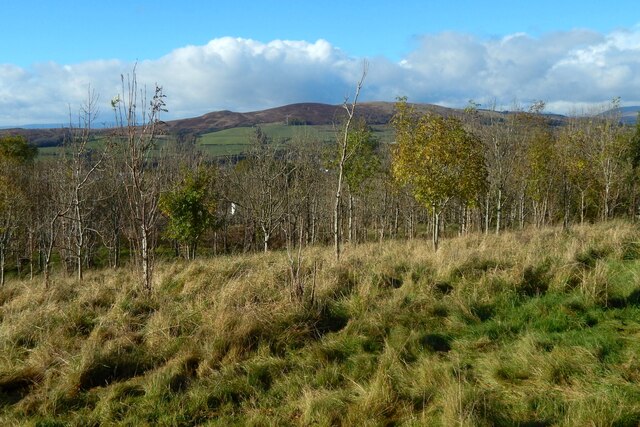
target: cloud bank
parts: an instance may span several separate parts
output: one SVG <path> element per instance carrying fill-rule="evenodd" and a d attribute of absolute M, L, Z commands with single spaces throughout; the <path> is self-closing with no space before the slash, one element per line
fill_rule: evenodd
<path fill-rule="evenodd" d="M 457 107 L 464 106 L 470 98 L 486 106 L 495 102 L 498 106 L 507 108 L 515 101 L 525 104 L 534 100 L 545 100 L 549 111 L 564 112 L 602 104 L 619 95 L 624 104 L 640 104 L 640 27 L 603 34 L 585 30 L 551 33 L 535 38 L 523 33 L 490 40 L 454 32 L 426 35 L 420 38 L 414 50 L 397 64 L 383 57 L 369 58 L 369 71 L 361 99 L 392 101 L 398 96 L 407 96 L 413 102 L 428 102 Z M 212 40 L 204 46 L 188 46 L 175 50 L 160 58 L 139 61 L 137 65 L 138 81 L 150 87 L 156 82 L 163 86 L 169 110 L 164 119 L 191 117 L 217 110 L 249 111 L 298 102 L 320 102 L 337 104 L 350 94 L 361 72 L 363 58 L 355 57 L 322 39 L 314 42 L 277 40 L 266 43 L 248 39 L 226 37 Z M 86 98 L 89 86 L 99 94 L 102 119 L 109 120 L 109 100 L 120 91 L 120 75 L 131 72 L 134 64 L 115 59 L 74 64 L 40 63 L 26 69 L 8 63 L 0 64 L 0 126 L 34 123 L 68 123 Z"/>

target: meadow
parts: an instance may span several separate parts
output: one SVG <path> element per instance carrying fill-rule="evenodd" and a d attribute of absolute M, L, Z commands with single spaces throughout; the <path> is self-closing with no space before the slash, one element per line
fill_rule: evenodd
<path fill-rule="evenodd" d="M 196 142 L 198 149 L 212 158 L 223 158 L 229 156 L 236 156 L 246 152 L 252 143 L 252 139 L 255 131 L 254 127 L 235 127 L 214 132 L 206 133 L 198 136 Z M 259 126 L 269 138 L 277 144 L 286 144 L 293 140 L 304 141 L 310 143 L 335 144 L 336 131 L 332 125 L 307 125 L 289 126 L 279 123 L 267 123 Z M 375 135 L 381 142 L 386 143 L 393 141 L 393 131 L 389 126 L 381 125 L 373 125 L 372 129 Z M 38 155 L 40 159 L 53 158 L 60 156 L 62 148 L 58 146 L 47 146 L 38 148 Z M 90 139 L 87 146 L 88 150 L 102 151 L 109 138 L 105 136 L 95 136 Z M 169 135 L 158 138 L 158 149 L 168 142 L 176 141 L 173 136 Z"/>
<path fill-rule="evenodd" d="M 247 151 L 252 142 L 252 138 L 255 131 L 253 127 L 238 127 L 204 134 L 198 137 L 196 145 L 204 152 L 213 157 L 221 157 L 240 154 Z M 311 125 L 289 126 L 279 123 L 270 123 L 259 126 L 271 140 L 277 143 L 286 143 L 293 140 L 307 141 L 313 143 L 335 144 L 336 138 L 336 129 L 330 125 Z M 389 126 L 379 125 L 373 125 L 372 129 L 376 137 L 383 143 L 390 143 L 393 139 L 393 131 Z"/>
<path fill-rule="evenodd" d="M 346 246 L 341 261 L 336 263 L 330 248 L 309 246 L 302 251 L 301 277 L 306 290 L 302 299 L 291 298 L 289 261 L 286 252 L 211 257 L 191 261 L 167 261 L 158 266 L 155 289 L 149 294 L 140 290 L 130 269 L 89 271 L 83 283 L 58 275 L 48 290 L 39 282 L 13 280 L 0 289 L 0 425 L 89 425 L 321 425 L 636 426 L 640 421 L 640 230 L 632 223 L 614 221 L 564 230 L 560 228 L 529 229 L 496 235 L 475 234 L 444 240 L 436 253 L 424 239 Z"/>

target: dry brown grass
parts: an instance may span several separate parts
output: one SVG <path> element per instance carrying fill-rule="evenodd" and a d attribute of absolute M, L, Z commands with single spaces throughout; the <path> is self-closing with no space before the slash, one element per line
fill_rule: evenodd
<path fill-rule="evenodd" d="M 286 253 L 233 256 L 160 264 L 153 294 L 139 291 L 129 270 L 89 272 L 83 283 L 57 276 L 53 287 L 46 291 L 39 283 L 11 282 L 0 291 L 0 424 L 106 424 L 190 425 L 207 422 L 212 425 L 377 425 L 395 423 L 411 425 L 510 425 L 535 422 L 551 425 L 603 425 L 612 420 L 626 426 L 640 421 L 640 369 L 638 336 L 640 329 L 639 233 L 632 224 L 616 222 L 575 228 L 567 233 L 558 228 L 491 235 L 477 235 L 445 240 L 436 254 L 425 241 L 397 241 L 345 247 L 343 260 L 337 264 L 328 248 L 309 248 L 303 251 L 303 269 L 307 294 L 303 303 L 291 299 Z"/>

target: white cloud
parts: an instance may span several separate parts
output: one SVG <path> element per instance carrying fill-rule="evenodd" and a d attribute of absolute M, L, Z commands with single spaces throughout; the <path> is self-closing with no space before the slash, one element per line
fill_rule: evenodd
<path fill-rule="evenodd" d="M 411 101 L 440 103 L 444 105 L 464 106 L 470 98 L 487 105 L 494 101 L 507 108 L 515 100 L 525 103 L 538 99 L 546 101 L 550 109 L 566 112 L 621 96 L 624 103 L 640 104 L 640 27 L 605 34 L 584 30 L 552 33 L 536 38 L 520 33 L 492 39 L 484 39 L 466 34 L 449 32 L 423 36 L 418 46 L 397 64 L 383 57 L 370 58 L 369 72 L 363 92 L 363 99 L 393 101 L 397 95 L 407 95 Z M 244 111 L 266 108 L 297 102 L 314 102 L 339 103 L 351 93 L 361 71 L 362 59 L 351 56 L 324 39 L 316 42 L 277 40 L 266 43 L 248 39 L 226 37 L 212 40 L 204 46 L 188 46 L 175 50 L 160 58 L 140 61 L 137 66 L 139 82 L 149 87 L 156 82 L 164 87 L 170 112 L 164 118 L 190 117 L 220 109 Z M 26 69 L 10 64 L 0 64 L 0 126 L 29 123 L 67 123 L 70 109 L 75 112 L 86 98 L 89 83 L 100 95 L 103 118 L 109 120 L 109 101 L 120 89 L 120 75 L 131 71 L 134 65 L 116 59 L 72 64 L 40 63 Z"/>
<path fill-rule="evenodd" d="M 266 108 L 300 101 L 339 102 L 345 89 L 353 78 L 353 70 L 360 61 L 350 58 L 324 40 L 319 40 L 314 43 L 276 40 L 265 44 L 253 40 L 230 38 L 214 39 L 205 46 L 191 46 L 175 50 L 156 61 L 146 61 L 140 64 L 139 74 L 162 84 L 167 94 L 170 108 L 176 116 L 186 116 L 219 109 L 246 110 Z"/>

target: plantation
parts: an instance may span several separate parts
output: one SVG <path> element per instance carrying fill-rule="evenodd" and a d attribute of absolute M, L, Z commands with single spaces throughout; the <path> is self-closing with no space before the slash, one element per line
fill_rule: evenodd
<path fill-rule="evenodd" d="M 292 298 L 289 257 L 282 251 L 158 263 L 152 292 L 142 291 L 136 273 L 126 268 L 87 271 L 83 281 L 53 274 L 48 290 L 40 281 L 10 280 L 0 290 L 0 425 L 256 425 L 599 425 L 636 426 L 640 421 L 640 230 L 629 222 L 611 221 L 595 225 L 576 226 L 566 231 L 558 227 L 512 231 L 497 236 L 475 233 L 442 241 L 436 253 L 425 239 L 346 245 L 338 262 L 329 247 L 307 246 L 300 254 L 303 298 Z"/>

